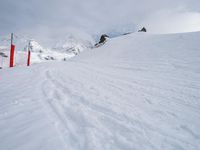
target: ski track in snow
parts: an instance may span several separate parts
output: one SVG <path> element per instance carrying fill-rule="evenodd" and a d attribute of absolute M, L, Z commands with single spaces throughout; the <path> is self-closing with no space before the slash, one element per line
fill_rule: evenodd
<path fill-rule="evenodd" d="M 0 129 L 5 129 L 0 132 L 0 145 L 6 150 L 46 149 L 51 150 L 59 149 L 98 150 L 106 149 L 125 150 L 138 150 L 142 149 L 147 150 L 196 150 L 200 149 L 200 86 L 200 74 L 198 65 L 200 62 L 200 52 L 191 47 L 190 52 L 181 48 L 187 47 L 192 39 L 188 38 L 185 42 L 187 44 L 179 48 L 172 44 L 172 48 L 182 53 L 178 53 L 169 49 L 163 50 L 154 43 L 160 44 L 165 48 L 166 40 L 156 36 L 142 36 L 146 41 L 146 45 L 142 46 L 137 44 L 141 39 L 140 35 L 125 36 L 121 45 L 117 45 L 121 39 L 114 39 L 114 43 L 111 43 L 93 51 L 86 52 L 71 61 L 65 62 L 54 62 L 47 64 L 34 65 L 28 71 L 23 68 L 16 68 L 13 72 L 9 69 L 5 74 L 1 70 L 2 80 L 0 88 L 0 95 L 2 95 L 0 103 Z M 134 53 L 129 53 L 130 43 L 134 45 Z M 169 39 L 179 40 L 179 36 L 169 35 Z M 13 74 L 18 77 L 17 81 L 12 78 Z M 6 93 L 7 90 L 14 91 L 13 93 Z M 27 143 L 22 140 L 27 138 Z M 132 39 L 129 44 L 128 39 Z M 12 85 L 17 86 L 17 89 Z"/>
<path fill-rule="evenodd" d="M 136 149 L 142 146 L 133 144 L 142 137 L 144 142 L 153 149 L 159 149 L 160 146 L 156 147 L 151 138 L 151 132 L 156 132 L 161 138 L 168 137 L 168 141 L 172 141 L 177 138 L 175 141 L 174 146 L 181 148 L 183 148 L 183 143 L 191 147 L 195 148 L 195 146 L 186 140 L 180 140 L 174 135 L 161 130 L 154 127 L 152 118 L 159 121 L 170 120 L 177 120 L 181 121 L 181 118 L 176 114 L 181 113 L 191 107 L 193 111 L 189 110 L 191 114 L 199 119 L 199 114 L 198 105 L 194 106 L 184 102 L 178 96 L 177 101 L 172 102 L 170 95 L 171 93 L 175 93 L 174 89 L 164 89 L 164 91 L 168 93 L 169 97 L 164 97 L 160 93 L 162 86 L 161 84 L 155 85 L 148 85 L 148 79 L 145 85 L 138 83 L 138 80 L 130 83 L 128 81 L 116 78 L 114 80 L 110 78 L 108 72 L 104 75 L 103 71 L 90 67 L 89 69 L 88 65 L 79 63 L 77 69 L 80 74 L 90 74 L 91 70 L 94 74 L 94 76 L 90 75 L 89 78 L 94 82 L 93 85 L 81 83 L 83 81 L 78 81 L 72 77 L 66 74 L 66 79 L 59 75 L 59 70 L 56 74 L 52 73 L 56 71 L 46 71 L 45 75 L 46 75 L 48 86 L 42 89 L 48 89 L 46 93 L 44 92 L 45 97 L 48 97 L 47 100 L 56 117 L 53 118 L 61 118 L 58 120 L 54 120 L 62 127 L 58 130 L 66 143 L 75 149 L 93 149 L 96 144 L 92 145 L 92 141 L 87 140 L 87 136 L 85 135 L 87 128 L 93 127 L 100 130 L 95 132 L 106 132 L 110 131 L 112 141 L 109 145 L 113 146 L 109 148 L 129 149 L 134 147 Z M 177 125 L 174 131 L 182 130 L 188 135 L 198 140 L 200 135 L 194 133 L 187 125 Z M 135 105 L 125 101 L 120 101 L 123 100 L 130 100 L 133 95 L 141 94 L 140 90 L 143 91 L 143 103 L 140 102 Z M 98 99 L 105 100 L 103 104 L 98 105 L 99 101 L 91 101 L 93 96 Z M 152 109 L 152 115 L 156 115 L 156 118 L 149 116 L 145 109 Z M 110 104 L 109 99 L 115 98 L 120 100 Z M 163 100 L 153 102 L 150 98 L 153 97 Z M 95 136 L 99 139 L 93 139 L 95 144 L 99 142 L 100 136 Z M 100 127 L 92 123 L 96 121 L 102 124 Z M 69 91 L 69 85 L 74 85 L 71 89 L 75 92 Z M 132 118 L 129 113 L 140 118 Z M 130 139 L 133 135 L 138 138 L 134 139 Z M 90 118 L 94 114 L 95 121 Z M 101 93 L 107 93 L 103 98 Z M 87 112 L 88 112 L 89 116 L 83 116 Z M 77 110 L 79 111 L 69 113 L 70 111 Z M 100 91 L 102 87 L 105 91 L 104 92 Z M 104 149 L 109 147 L 99 146 Z M 138 125 L 136 129 L 134 128 L 135 124 Z M 155 94 L 154 90 L 160 92 Z M 80 124 L 85 124 L 86 126 L 80 126 Z M 161 109 L 154 109 L 155 106 Z M 130 134 L 128 139 L 126 134 Z M 124 108 L 123 112 L 119 109 Z M 140 108 L 144 111 L 142 114 Z M 108 71 L 113 69 L 112 66 Z M 98 84 L 98 88 L 94 86 Z M 148 90 L 150 86 L 152 90 Z M 48 91 L 52 89 L 52 93 Z M 113 135 L 116 131 L 117 135 Z M 77 145 L 77 141 L 79 141 L 79 145 Z M 169 142 L 169 146 L 173 145 Z M 106 95 L 113 95 L 110 97 Z M 83 76 L 88 80 L 86 76 Z M 147 121 L 145 117 L 148 117 Z M 103 121 L 99 118 L 103 118 Z M 71 131 L 75 131 L 72 134 Z M 110 139 L 109 135 L 107 138 Z M 128 145 L 131 147 L 126 147 Z M 187 97 L 188 95 L 183 96 Z M 69 80 L 65 80 L 69 78 Z M 72 114 L 72 116 L 68 115 Z"/>

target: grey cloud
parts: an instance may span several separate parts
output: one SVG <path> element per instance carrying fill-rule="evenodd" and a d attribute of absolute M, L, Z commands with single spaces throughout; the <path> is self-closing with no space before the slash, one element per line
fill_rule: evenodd
<path fill-rule="evenodd" d="M 11 32 L 24 33 L 43 38 L 52 37 L 59 37 L 69 32 L 72 28 L 75 29 L 84 31 L 90 34 L 95 34 L 117 30 L 123 28 L 129 28 L 131 24 L 135 30 L 143 25 L 148 26 L 150 31 L 154 32 L 156 28 L 162 33 L 171 32 L 163 25 L 173 20 L 177 20 L 174 26 L 180 26 L 184 24 L 187 24 L 187 28 L 183 26 L 184 31 L 196 30 L 199 30 L 198 24 L 200 9 L 200 1 L 196 0 L 147 0 L 82 0 L 84 1 L 76 0 L 4 0 L 0 0 L 0 35 L 7 34 Z M 195 24 L 196 25 L 191 26 L 187 23 L 187 19 L 191 17 Z M 182 21 L 177 19 L 182 16 Z M 184 23 L 183 20 L 184 16 L 186 17 Z"/>

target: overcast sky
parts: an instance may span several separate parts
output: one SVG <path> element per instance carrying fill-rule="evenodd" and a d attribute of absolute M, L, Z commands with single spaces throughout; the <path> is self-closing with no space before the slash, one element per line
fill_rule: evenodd
<path fill-rule="evenodd" d="M 85 32 L 91 34 L 98 34 L 106 32 L 121 30 L 136 30 L 142 26 L 146 26 L 148 31 L 155 33 L 168 33 L 181 32 L 200 31 L 200 0 L 0 0 L 0 35 L 4 35 L 11 32 L 22 33 L 44 37 L 60 37 L 69 32 Z"/>

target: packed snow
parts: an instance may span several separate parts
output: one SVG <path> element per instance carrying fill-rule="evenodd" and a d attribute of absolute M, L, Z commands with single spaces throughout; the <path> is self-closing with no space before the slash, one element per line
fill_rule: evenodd
<path fill-rule="evenodd" d="M 98 48 L 85 51 L 70 60 L 63 62 L 52 61 L 48 63 L 35 64 L 30 67 L 17 67 L 10 69 L 0 69 L 0 149 L 5 150 L 62 150 L 66 149 L 79 150 L 168 150 L 196 150 L 200 149 L 200 42 L 200 32 L 192 33 L 160 35 L 156 35 L 143 33 L 135 33 L 108 40 L 106 44 Z"/>

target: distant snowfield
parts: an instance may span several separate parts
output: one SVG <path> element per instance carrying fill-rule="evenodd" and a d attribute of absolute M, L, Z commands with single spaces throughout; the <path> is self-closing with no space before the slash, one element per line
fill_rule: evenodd
<path fill-rule="evenodd" d="M 154 35 L 139 33 L 124 36 L 110 40 L 107 44 L 100 48 L 86 51 L 66 62 L 55 62 L 36 64 L 29 67 L 18 67 L 11 69 L 6 69 L 0 70 L 0 149 L 5 150 L 62 150 L 66 149 L 81 150 L 147 150 L 196 150 L 200 149 L 200 45 L 200 32 L 195 33 L 164 35 Z"/>

